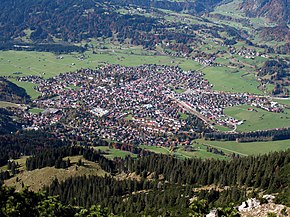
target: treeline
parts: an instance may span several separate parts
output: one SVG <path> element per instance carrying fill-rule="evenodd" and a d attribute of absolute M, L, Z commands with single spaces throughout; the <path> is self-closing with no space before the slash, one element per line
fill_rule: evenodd
<path fill-rule="evenodd" d="M 282 152 L 277 152 L 261 156 L 255 156 L 240 158 L 236 158 L 231 161 L 217 160 L 188 159 L 184 160 L 174 158 L 170 156 L 153 154 L 135 159 L 129 157 L 123 160 L 119 159 L 117 164 L 118 173 L 135 174 L 136 180 L 126 181 L 120 183 L 115 179 L 108 177 L 78 177 L 70 179 L 60 183 L 56 179 L 51 186 L 45 189 L 51 194 L 54 195 L 60 194 L 62 202 L 75 205 L 88 207 L 92 204 L 99 203 L 103 206 L 107 206 L 112 213 L 122 213 L 126 216 L 136 216 L 136 213 L 150 215 L 164 215 L 170 210 L 176 215 L 183 216 L 189 212 L 189 198 L 195 196 L 201 199 L 206 198 L 212 206 L 222 206 L 232 202 L 239 203 L 247 197 L 246 188 L 251 187 L 257 189 L 264 190 L 268 193 L 279 192 L 278 203 L 290 204 L 290 192 L 289 187 L 290 179 L 289 175 L 290 169 L 290 150 Z M 228 186 L 232 187 L 219 193 L 217 190 L 192 192 L 192 188 L 206 185 L 213 185 L 223 187 Z"/>
<path fill-rule="evenodd" d="M 189 199 L 196 196 L 200 200 L 207 198 L 208 207 L 206 215 L 213 207 L 219 206 L 223 207 L 232 202 L 239 204 L 246 199 L 247 194 L 245 189 L 234 188 L 222 191 L 213 190 L 209 191 L 201 191 L 193 192 L 191 185 L 183 186 L 175 184 L 171 184 L 157 180 L 153 180 L 149 181 L 145 179 L 138 181 L 136 179 L 130 180 L 119 180 L 109 177 L 83 176 L 81 177 L 73 177 L 61 182 L 54 180 L 52 184 L 44 189 L 49 195 L 60 195 L 60 201 L 65 204 L 69 204 L 79 206 L 89 207 L 93 204 L 99 204 L 104 207 L 108 207 L 109 212 L 116 214 L 122 214 L 122 216 L 164 216 L 187 216 L 191 211 Z"/>
<path fill-rule="evenodd" d="M 66 168 L 71 166 L 69 160 L 63 160 L 63 158 L 70 156 L 74 156 L 81 155 L 87 160 L 98 163 L 101 167 L 101 168 L 110 173 L 115 173 L 115 163 L 102 156 L 100 152 L 95 150 L 92 148 L 88 148 L 80 146 L 67 146 L 65 147 L 57 148 L 46 150 L 39 152 L 26 160 L 26 167 L 28 171 L 29 171 L 46 167 L 51 167 L 55 166 L 57 168 Z"/>
<path fill-rule="evenodd" d="M 86 51 L 86 48 L 78 46 L 65 44 L 48 44 L 50 43 L 42 44 L 20 43 L 16 44 L 12 43 L 0 43 L 0 50 L 5 50 L 30 51 L 46 52 L 50 52 L 58 54 L 65 54 L 69 53 L 76 52 L 82 53 Z"/>
<path fill-rule="evenodd" d="M 227 141 L 231 141 L 244 142 L 244 141 L 249 142 L 261 141 L 262 138 L 264 142 L 265 141 L 270 141 L 281 140 L 290 139 L 290 127 L 286 128 L 266 130 L 265 130 L 249 132 L 240 132 L 232 133 L 214 132 L 204 133 L 204 139 L 209 140 Z"/>
<path fill-rule="evenodd" d="M 156 179 L 161 175 L 166 180 L 173 184 L 201 186 L 207 185 L 228 186 L 244 186 L 265 189 L 272 192 L 281 190 L 287 187 L 289 180 L 285 176 L 285 168 L 289 167 L 290 161 L 290 150 L 282 152 L 277 152 L 266 155 L 245 157 L 241 158 L 234 158 L 232 161 L 218 160 L 187 159 L 183 160 L 166 155 L 153 154 L 135 159 L 128 157 L 124 159 L 117 159 L 114 161 L 110 161 L 94 150 L 88 148 L 78 147 L 64 147 L 51 151 L 40 153 L 32 157 L 27 160 L 27 166 L 28 170 L 32 168 L 39 168 L 47 166 L 54 166 L 58 159 L 68 156 L 79 155 L 83 155 L 85 159 L 99 163 L 103 169 L 109 172 L 128 173 L 134 173 L 139 176 L 145 178 L 150 174 Z"/>
<path fill-rule="evenodd" d="M 26 92 L 24 88 L 22 88 L 11 82 L 5 78 L 0 76 L 0 101 L 6 101 L 16 103 L 27 103 L 31 101 L 30 98 L 30 97 Z"/>
<path fill-rule="evenodd" d="M 148 173 L 154 173 L 157 178 L 161 174 L 165 179 L 171 183 L 178 183 L 184 185 L 193 185 L 197 186 L 212 185 L 212 184 L 220 186 L 245 186 L 266 189 L 269 191 L 278 191 L 287 187 L 289 180 L 288 174 L 285 174 L 285 168 L 289 167 L 290 161 L 290 150 L 282 152 L 277 152 L 266 155 L 258 156 L 252 156 L 240 158 L 236 158 L 230 161 L 220 160 L 211 160 L 191 159 L 181 160 L 165 155 L 152 155 L 135 159 L 129 158 L 125 159 L 123 163 L 118 165 L 120 171 L 130 172 L 134 172 L 137 174 Z"/>
<path fill-rule="evenodd" d="M 48 194 L 53 195 L 60 195 L 60 199 L 63 203 L 76 205 L 79 206 L 89 207 L 93 204 L 109 205 L 113 205 L 116 209 L 114 213 L 121 213 L 121 210 L 118 210 L 117 206 L 122 200 L 126 200 L 126 197 L 130 195 L 135 192 L 152 189 L 157 186 L 154 182 L 145 181 L 144 179 L 140 181 L 124 179 L 125 180 L 119 180 L 115 178 L 106 176 L 107 177 L 89 176 L 82 176 L 80 177 L 72 177 L 64 181 L 59 183 L 58 180 L 54 180 L 50 187 L 44 189 Z"/>
<path fill-rule="evenodd" d="M 66 142 L 61 140 L 57 138 L 53 135 L 39 131 L 21 131 L 23 132 L 18 132 L 14 134 L 10 134 L 0 135 L 0 166 L 3 166 L 7 164 L 9 159 L 17 159 L 24 155 L 30 155 L 40 153 L 45 150 L 63 146 L 68 144 Z"/>

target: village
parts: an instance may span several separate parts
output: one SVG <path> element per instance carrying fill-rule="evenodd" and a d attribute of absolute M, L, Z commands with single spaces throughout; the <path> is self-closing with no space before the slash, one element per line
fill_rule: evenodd
<path fill-rule="evenodd" d="M 33 102 L 36 107 L 44 109 L 44 112 L 37 114 L 25 113 L 25 117 L 31 124 L 30 129 L 41 129 L 56 124 L 61 124 L 57 131 L 61 135 L 65 132 L 66 136 L 71 135 L 88 138 L 92 140 L 97 136 L 107 140 L 130 144 L 142 144 L 158 146 L 171 146 L 183 142 L 188 143 L 188 135 L 202 132 L 216 125 L 226 126 L 235 130 L 236 125 L 242 124 L 244 120 L 237 120 L 224 114 L 224 108 L 246 104 L 272 112 L 282 112 L 283 108 L 279 104 L 271 102 L 265 97 L 246 93 L 230 93 L 214 91 L 211 84 L 204 78 L 202 73 L 197 71 L 185 71 L 176 66 L 144 65 L 136 67 L 125 67 L 118 65 L 106 65 L 100 67 L 96 70 L 84 69 L 60 75 L 46 80 L 36 76 L 20 77 L 19 81 L 28 81 L 38 84 L 37 90 L 43 95 Z"/>

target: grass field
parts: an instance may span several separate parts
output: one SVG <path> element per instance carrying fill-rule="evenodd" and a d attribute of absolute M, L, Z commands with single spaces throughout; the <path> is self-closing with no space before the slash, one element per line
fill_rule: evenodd
<path fill-rule="evenodd" d="M 94 54 L 90 51 L 86 52 L 83 54 L 68 54 L 59 56 L 51 53 L 45 52 L 21 51 L 0 51 L 0 76 L 17 76 L 38 75 L 47 78 L 63 73 L 76 70 L 82 68 L 92 68 L 94 69 L 101 64 L 107 63 L 112 64 L 118 64 L 126 66 L 135 66 L 145 64 L 155 64 L 178 65 L 185 70 L 193 70 L 201 68 L 201 65 L 194 61 L 185 59 L 166 56 L 159 56 L 155 55 L 151 52 L 147 52 L 136 48 L 129 48 L 127 49 L 123 48 L 121 49 L 111 49 L 100 51 Z M 19 71 L 22 74 L 14 74 Z"/>
<path fill-rule="evenodd" d="M 246 110 L 252 106 L 244 105 L 243 106 L 231 107 L 225 109 L 225 114 L 231 117 L 233 117 L 240 120 L 245 120 L 244 123 L 237 128 L 238 131 L 251 131 L 269 129 L 275 128 L 286 127 L 290 126 L 290 111 L 289 109 L 285 109 L 284 113 L 275 113 L 266 111 L 261 109 L 255 108 L 258 112 Z"/>
<path fill-rule="evenodd" d="M 279 99 L 281 100 L 273 99 L 273 101 L 279 102 L 277 103 L 282 104 L 290 107 L 290 99 L 289 98 L 287 99 Z"/>
<path fill-rule="evenodd" d="M 194 145 L 195 151 L 186 151 L 182 148 L 184 147 L 179 147 L 176 151 L 175 149 L 174 155 L 175 157 L 184 159 L 185 158 L 195 158 L 208 159 L 212 158 L 213 159 L 228 159 L 228 157 L 216 154 L 209 152 L 207 152 L 206 147 L 207 146 L 201 145 L 196 145 L 198 144 Z"/>
<path fill-rule="evenodd" d="M 216 125 L 213 127 L 220 131 L 225 132 L 226 132 L 233 130 L 229 128 L 224 126 L 218 125 Z"/>
<path fill-rule="evenodd" d="M 178 147 L 173 151 L 172 151 L 167 147 L 160 147 L 152 146 L 140 145 L 139 147 L 143 149 L 148 150 L 152 152 L 154 152 L 158 154 L 163 154 L 175 156 L 177 158 L 183 159 L 190 158 L 197 158 L 206 159 L 210 158 L 221 159 L 227 159 L 227 157 L 219 155 L 214 154 L 206 151 L 206 146 L 199 144 L 195 144 L 194 146 L 195 150 L 193 151 L 185 151 L 182 145 Z"/>
<path fill-rule="evenodd" d="M 161 147 L 153 146 L 139 145 L 139 147 L 145 150 L 146 150 L 160 154 L 170 154 L 172 153 L 168 147 Z"/>
<path fill-rule="evenodd" d="M 99 150 L 107 152 L 109 154 L 103 155 L 109 159 L 113 159 L 115 157 L 125 158 L 127 156 L 136 157 L 137 155 L 130 152 L 125 151 L 117 149 L 111 148 L 110 148 L 107 146 L 95 146 L 94 148 L 97 150 Z"/>
<path fill-rule="evenodd" d="M 208 144 L 219 149 L 221 149 L 226 152 L 234 152 L 239 154 L 243 156 L 252 155 L 256 155 L 268 153 L 276 151 L 280 151 L 289 149 L 290 147 L 290 140 L 273 141 L 265 142 L 256 142 L 242 143 L 238 143 L 234 141 L 215 141 L 195 140 L 200 144 Z"/>
<path fill-rule="evenodd" d="M 257 94 L 261 94 L 263 93 L 259 90 L 257 88 L 259 84 L 256 80 L 253 74 L 248 74 L 244 71 L 237 71 L 236 69 L 232 69 L 225 67 L 207 67 L 202 70 L 205 75 L 204 77 L 209 80 L 209 82 L 213 84 L 215 90 L 229 92 L 247 92 Z"/>
<path fill-rule="evenodd" d="M 25 89 L 27 93 L 32 99 L 36 99 L 37 97 L 41 95 L 42 94 L 38 92 L 33 88 L 37 86 L 38 85 L 33 83 L 27 82 L 22 82 L 15 80 L 17 79 L 10 78 L 9 81 L 10 81 L 16 84 L 16 85 Z"/>
<path fill-rule="evenodd" d="M 13 76 L 11 77 L 22 76 L 37 75 L 45 78 L 49 78 L 59 74 L 83 68 L 90 68 L 94 69 L 100 65 L 105 63 L 114 64 L 118 64 L 126 66 L 136 66 L 144 64 L 178 65 L 185 70 L 196 70 L 202 67 L 200 64 L 192 60 L 188 60 L 183 58 L 178 58 L 167 56 L 162 56 L 154 55 L 153 52 L 145 51 L 139 47 L 125 48 L 117 48 L 116 46 L 111 48 L 113 49 L 100 50 L 96 53 L 88 51 L 83 54 L 76 54 L 56 55 L 52 53 L 44 52 L 22 51 L 0 51 L 0 76 Z M 33 100 L 41 95 L 33 88 L 36 85 L 28 82 L 18 82 L 13 78 L 8 79 L 22 88 L 23 87 Z M 76 86 L 71 88 L 77 88 Z"/>
<path fill-rule="evenodd" d="M 85 160 L 82 156 L 74 156 L 69 158 L 72 165 L 66 169 L 57 169 L 53 167 L 47 167 L 40 169 L 36 169 L 32 171 L 25 171 L 25 158 L 21 158 L 20 160 L 17 160 L 21 166 L 20 170 L 24 171 L 11 178 L 4 181 L 5 185 L 10 186 L 15 186 L 17 191 L 22 188 L 22 181 L 25 186 L 30 186 L 29 190 L 30 189 L 36 191 L 41 190 L 45 186 L 50 185 L 56 177 L 59 181 L 63 181 L 68 178 L 74 176 L 92 175 L 103 176 L 107 173 L 96 163 L 89 161 Z M 84 164 L 84 166 L 80 166 L 76 167 L 76 163 L 77 163 L 80 158 Z"/>
<path fill-rule="evenodd" d="M 20 106 L 14 103 L 7 102 L 3 101 L 0 101 L 0 108 L 14 107 L 18 107 Z"/>
<path fill-rule="evenodd" d="M 43 112 L 44 110 L 45 109 L 33 108 L 28 110 L 30 111 L 29 112 L 33 114 L 37 114 Z"/>

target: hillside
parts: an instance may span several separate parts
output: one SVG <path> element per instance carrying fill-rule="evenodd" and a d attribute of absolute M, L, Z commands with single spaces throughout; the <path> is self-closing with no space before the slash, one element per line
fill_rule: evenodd
<path fill-rule="evenodd" d="M 98 203 L 103 207 L 107 207 L 110 212 L 116 215 L 129 216 L 138 216 L 147 215 L 156 216 L 170 213 L 174 216 L 186 216 L 190 213 L 206 214 L 215 207 L 220 207 L 218 212 L 226 212 L 225 216 L 231 216 L 228 212 L 236 213 L 238 217 L 236 210 L 233 206 L 239 205 L 248 198 L 256 197 L 262 202 L 262 206 L 243 210 L 243 214 L 250 213 L 258 213 L 262 208 L 264 213 L 277 210 L 282 213 L 285 206 L 269 203 L 261 198 L 261 195 L 270 194 L 276 194 L 275 203 L 289 205 L 289 151 L 272 153 L 255 157 L 246 157 L 230 161 L 193 159 L 183 160 L 176 159 L 169 156 L 153 154 L 135 159 L 129 157 L 125 159 L 116 159 L 101 163 L 100 159 L 88 161 L 84 159 L 94 155 L 100 157 L 102 153 L 78 146 L 54 148 L 34 154 L 30 157 L 8 162 L 8 168 L 12 168 L 13 162 L 20 171 L 4 183 L 12 185 L 16 184 L 18 191 L 27 184 L 34 190 L 44 189 L 49 195 L 59 195 L 60 202 L 75 207 L 84 207 L 88 208 Z M 63 159 L 66 163 L 69 157 L 71 166 L 65 168 L 45 167 L 46 163 L 53 162 L 56 166 L 59 160 L 53 157 L 71 153 L 73 155 Z M 33 161 L 35 167 L 41 166 L 41 169 L 31 169 L 23 167 L 24 161 L 29 166 Z M 74 153 L 84 152 L 84 157 L 81 164 L 79 160 L 80 156 L 74 156 Z M 202 205 L 203 210 L 195 209 L 194 205 L 198 206 Z M 101 169 L 107 170 L 112 172 L 105 172 Z M 227 211 L 226 207 L 231 208 Z"/>
<path fill-rule="evenodd" d="M 30 101 L 30 97 L 23 88 L 19 87 L 13 83 L 9 81 L 3 77 L 0 77 L 0 101 L 4 101 L 16 103 L 27 103 Z"/>
<path fill-rule="evenodd" d="M 245 12 L 247 16 L 252 17 L 263 17 L 268 19 L 273 22 L 277 22 L 281 24 L 288 24 L 290 19 L 289 8 L 289 1 L 285 0 L 244 0 L 242 4 L 241 5 L 241 10 Z"/>
<path fill-rule="evenodd" d="M 0 135 L 4 134 L 8 134 L 12 132 L 16 132 L 16 131 L 21 129 L 22 127 L 20 122 L 15 120 L 15 118 L 13 118 L 14 114 L 13 112 L 3 108 L 0 108 Z"/>
<path fill-rule="evenodd" d="M 30 190 L 37 191 L 42 190 L 44 186 L 48 186 L 51 185 L 54 179 L 58 179 L 59 181 L 63 181 L 71 177 L 83 176 L 86 175 L 103 176 L 108 175 L 98 164 L 87 160 L 80 156 L 73 156 L 69 157 L 71 166 L 65 169 L 57 169 L 53 167 L 47 167 L 30 171 L 25 171 L 25 163 L 26 158 L 15 161 L 19 163 L 19 168 L 20 173 L 10 179 L 6 180 L 5 183 L 6 186 L 15 186 L 16 190 L 21 190 L 23 185 L 30 186 Z M 81 159 L 83 166 L 78 166 L 77 163 Z M 47 177 L 44 180 L 43 177 Z"/>

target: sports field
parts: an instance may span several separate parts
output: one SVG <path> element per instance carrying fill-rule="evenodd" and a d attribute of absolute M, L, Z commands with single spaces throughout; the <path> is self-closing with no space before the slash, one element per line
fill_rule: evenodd
<path fill-rule="evenodd" d="M 283 113 L 278 113 L 270 112 L 257 108 L 246 105 L 241 106 L 231 107 L 225 109 L 225 114 L 231 117 L 233 117 L 240 120 L 244 120 L 243 124 L 237 127 L 237 131 L 251 131 L 268 129 L 285 127 L 289 127 L 290 125 L 290 111 L 289 109 L 285 109 Z M 249 108 L 254 108 L 257 110 L 255 111 L 251 111 L 247 109 Z"/>

